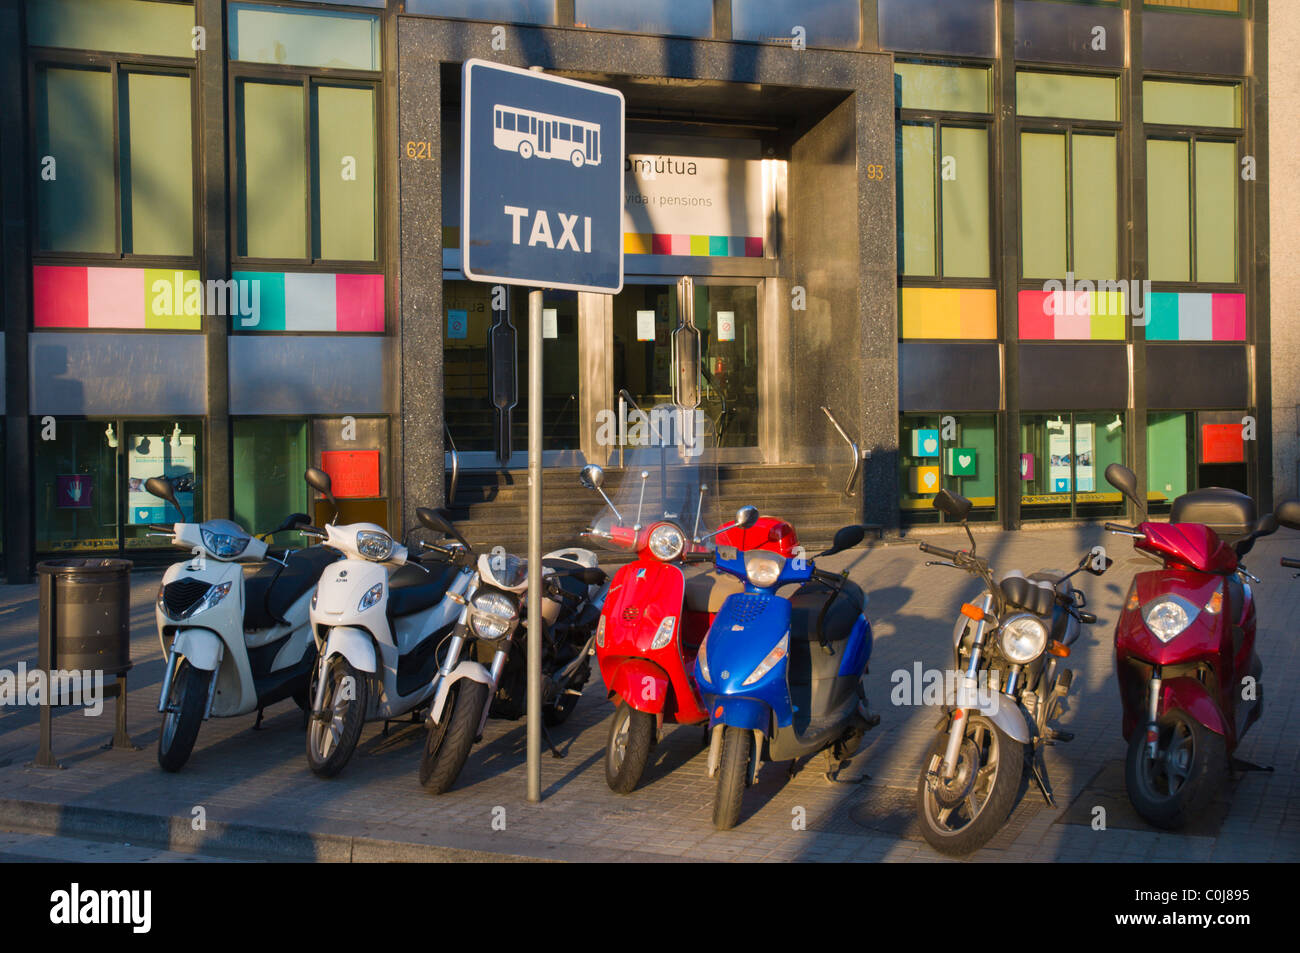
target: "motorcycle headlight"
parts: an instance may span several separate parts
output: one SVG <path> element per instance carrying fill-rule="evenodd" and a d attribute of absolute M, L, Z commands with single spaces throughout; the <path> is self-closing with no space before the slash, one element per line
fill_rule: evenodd
<path fill-rule="evenodd" d="M 231 592 L 232 582 L 226 582 L 211 587 L 200 601 L 185 613 L 183 617 L 189 617 L 212 608 L 219 604 Z"/>
<path fill-rule="evenodd" d="M 1187 629 L 1198 615 L 1199 610 L 1184 598 L 1175 594 L 1168 594 L 1159 597 L 1148 604 L 1143 611 L 1144 620 L 1149 630 L 1163 642 L 1167 643 Z"/>
<path fill-rule="evenodd" d="M 366 591 L 358 605 L 358 611 L 364 611 L 375 605 L 384 596 L 384 583 L 381 582 L 376 584 Z M 313 598 L 313 609 L 315 602 L 315 595 Z"/>
<path fill-rule="evenodd" d="M 309 608 L 310 611 L 314 611 L 317 607 L 318 600 L 319 594 L 319 590 L 313 592 Z"/>
<path fill-rule="evenodd" d="M 711 682 L 711 677 L 708 666 L 706 653 L 707 635 L 699 649 L 697 658 L 704 680 Z"/>
<path fill-rule="evenodd" d="M 603 648 L 605 644 L 605 634 L 606 618 L 602 613 L 598 622 L 596 633 L 596 642 L 597 646 Z"/>
<path fill-rule="evenodd" d="M 482 639 L 493 640 L 501 638 L 510 631 L 517 612 L 517 604 L 505 594 L 494 590 L 481 590 L 470 600 L 470 625 L 475 635 Z"/>
<path fill-rule="evenodd" d="M 356 536 L 358 552 L 366 559 L 383 562 L 391 556 L 394 545 L 393 539 L 386 534 L 372 531 L 359 531 Z"/>
<path fill-rule="evenodd" d="M 201 538 L 206 549 L 216 557 L 222 559 L 231 559 L 240 555 L 247 547 L 250 537 L 219 533 L 200 527 Z"/>
<path fill-rule="evenodd" d="M 651 644 L 651 649 L 654 650 L 662 649 L 668 645 L 672 638 L 677 617 L 669 616 L 663 619 L 658 628 Z"/>
<path fill-rule="evenodd" d="M 787 655 L 789 641 L 789 633 L 788 631 L 741 685 L 746 686 L 752 685 L 762 678 L 780 661 Z"/>
<path fill-rule="evenodd" d="M 745 564 L 748 581 L 756 588 L 769 588 L 776 583 L 784 566 L 784 559 L 762 551 L 752 551 L 745 554 Z"/>
<path fill-rule="evenodd" d="M 1048 638 L 1048 629 L 1045 623 L 1035 615 L 1021 614 L 1012 617 L 1001 626 L 1000 643 L 1002 654 L 1013 664 L 1027 664 L 1040 656 L 1046 647 Z"/>
<path fill-rule="evenodd" d="M 652 554 L 661 561 L 671 561 L 680 557 L 685 547 L 685 537 L 679 528 L 670 523 L 660 523 L 651 530 L 647 545 Z"/>

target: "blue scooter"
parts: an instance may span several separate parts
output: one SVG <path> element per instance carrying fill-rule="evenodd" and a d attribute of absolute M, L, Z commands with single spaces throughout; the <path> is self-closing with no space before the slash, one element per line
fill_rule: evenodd
<path fill-rule="evenodd" d="M 754 783 L 762 761 L 794 761 L 826 750 L 831 761 L 826 775 L 831 781 L 857 751 L 864 733 L 880 722 L 869 710 L 862 682 L 872 647 L 871 627 L 863 611 L 866 599 L 860 588 L 841 575 L 817 570 L 811 559 L 783 556 L 770 550 L 719 545 L 715 553 L 715 567 L 744 581 L 744 592 L 730 595 L 717 614 L 698 653 L 695 676 L 708 710 L 710 731 L 709 775 L 718 777 L 713 816 L 715 829 L 728 830 L 738 822 L 744 788 Z M 865 537 L 862 526 L 847 526 L 837 531 L 831 547 L 815 559 L 854 547 Z M 748 528 L 758 521 L 757 509 L 745 506 L 738 515 L 737 523 Z M 786 584 L 801 584 L 789 597 L 776 594 Z"/>

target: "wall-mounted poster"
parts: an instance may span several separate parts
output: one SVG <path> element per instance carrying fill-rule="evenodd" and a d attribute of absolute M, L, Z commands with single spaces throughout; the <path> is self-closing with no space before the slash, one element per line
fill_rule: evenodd
<path fill-rule="evenodd" d="M 543 329 L 543 339 L 558 339 L 558 324 L 557 309 L 551 308 L 543 309 L 542 315 Z"/>
<path fill-rule="evenodd" d="M 918 457 L 938 457 L 940 448 L 939 433 L 938 429 L 917 429 L 912 431 L 912 455 Z"/>
<path fill-rule="evenodd" d="M 1052 493 L 1069 493 L 1071 486 L 1071 440 L 1070 427 L 1067 423 L 1059 430 L 1049 430 L 1048 449 L 1049 460 L 1048 485 Z"/>
<path fill-rule="evenodd" d="M 636 315 L 637 337 L 638 341 L 655 341 L 655 322 L 656 312 L 653 310 L 637 310 Z"/>
<path fill-rule="evenodd" d="M 1022 480 L 1031 481 L 1035 479 L 1035 459 L 1033 453 L 1021 453 L 1020 458 L 1020 475 Z"/>
<path fill-rule="evenodd" d="M 1201 444 L 1201 462 L 1206 464 L 1229 463 L 1241 463 L 1245 460 L 1244 450 L 1243 429 L 1240 424 L 1203 424 L 1201 428 L 1202 433 Z"/>
<path fill-rule="evenodd" d="M 194 510 L 194 493 L 197 476 L 196 471 L 195 436 L 180 434 L 171 435 L 149 434 L 132 438 L 126 452 L 128 525 L 162 524 L 192 521 Z M 166 477 L 172 483 L 183 514 L 178 514 L 170 504 L 154 496 L 145 489 L 145 480 L 158 476 Z"/>
<path fill-rule="evenodd" d="M 94 477 L 89 474 L 75 474 L 65 475 L 61 474 L 56 476 L 56 506 L 61 509 L 86 509 L 91 507 L 92 503 L 94 483 Z"/>
<path fill-rule="evenodd" d="M 946 453 L 947 461 L 947 468 L 950 475 L 962 477 L 975 477 L 977 473 L 976 463 L 978 458 L 974 448 L 949 448 Z"/>
<path fill-rule="evenodd" d="M 359 450 L 355 451 L 323 451 L 321 455 L 321 468 L 330 476 L 332 492 L 336 498 L 372 498 L 380 496 L 380 450 Z"/>
<path fill-rule="evenodd" d="M 466 310 L 456 309 L 449 309 L 447 319 L 447 338 L 455 340 L 466 339 L 468 334 L 468 314 Z"/>

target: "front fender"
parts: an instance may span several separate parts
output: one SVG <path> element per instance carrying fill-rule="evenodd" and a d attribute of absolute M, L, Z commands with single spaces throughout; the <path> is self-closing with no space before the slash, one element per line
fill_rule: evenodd
<path fill-rule="evenodd" d="M 710 701 L 712 706 L 709 712 L 709 723 L 711 728 L 723 724 L 757 732 L 765 736 L 770 732 L 773 710 L 766 702 L 756 698 L 742 697 L 714 696 Z"/>
<path fill-rule="evenodd" d="M 430 712 L 430 721 L 439 723 L 451 687 L 459 680 L 468 678 L 486 685 L 491 689 L 493 685 L 490 671 L 480 663 L 470 660 L 462 660 L 445 678 L 439 678 Z"/>
<path fill-rule="evenodd" d="M 630 658 L 619 664 L 610 677 L 607 686 L 610 693 L 626 701 L 632 709 L 660 715 L 664 710 L 671 688 L 669 676 L 660 666 L 642 658 Z"/>
<path fill-rule="evenodd" d="M 324 650 L 319 654 L 322 662 L 334 655 L 341 655 L 358 671 L 372 674 L 377 671 L 376 656 L 373 639 L 369 633 L 359 628 L 340 626 L 329 630 Z"/>
<path fill-rule="evenodd" d="M 1200 681 L 1191 677 L 1179 677 L 1162 682 L 1158 713 L 1162 715 L 1168 711 L 1177 709 L 1185 712 L 1191 717 L 1210 730 L 1225 737 L 1229 737 L 1226 720 L 1218 705 Z"/>
<path fill-rule="evenodd" d="M 172 651 L 184 656 L 194 668 L 209 672 L 216 670 L 224 654 L 224 643 L 217 635 L 208 629 L 190 628 L 178 630 L 172 644 Z"/>
<path fill-rule="evenodd" d="M 1026 717 L 1015 700 L 1006 694 L 996 693 L 993 697 L 994 704 L 985 709 L 970 709 L 970 711 L 978 711 L 990 719 L 1002 731 L 1013 740 L 1022 744 L 1028 744 L 1030 740 L 1030 727 Z"/>

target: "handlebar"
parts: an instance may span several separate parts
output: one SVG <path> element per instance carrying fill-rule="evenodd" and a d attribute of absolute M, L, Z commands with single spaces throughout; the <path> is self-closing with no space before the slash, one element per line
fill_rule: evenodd
<path fill-rule="evenodd" d="M 1280 565 L 1287 568 L 1300 569 L 1300 559 L 1296 559 L 1284 557 L 1280 561 Z"/>
<path fill-rule="evenodd" d="M 920 551 L 929 554 L 933 554 L 952 561 L 956 561 L 959 554 L 955 551 L 942 548 L 922 541 L 919 545 Z"/>
<path fill-rule="evenodd" d="M 298 526 L 297 529 L 302 535 L 323 539 L 327 538 L 326 531 L 316 526 L 308 525 Z"/>
<path fill-rule="evenodd" d="M 1128 526 L 1124 524 L 1109 522 L 1104 523 L 1104 529 L 1110 532 L 1133 536 L 1143 536 L 1144 534 L 1135 527 Z"/>

